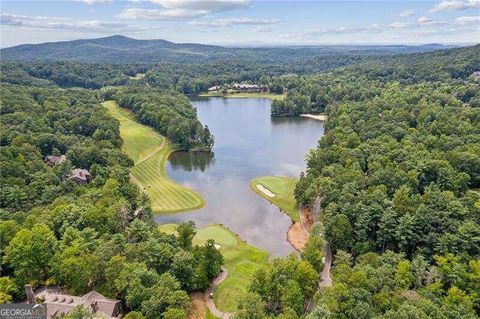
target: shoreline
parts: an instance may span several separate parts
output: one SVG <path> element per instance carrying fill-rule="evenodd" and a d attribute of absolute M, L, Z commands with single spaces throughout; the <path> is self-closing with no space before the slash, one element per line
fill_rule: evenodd
<path fill-rule="evenodd" d="M 272 100 L 281 100 L 285 98 L 287 94 L 278 94 L 265 92 L 253 93 L 247 93 L 242 92 L 238 93 L 229 93 L 225 94 L 221 93 L 203 93 L 195 95 L 191 95 L 193 96 L 200 97 L 200 98 L 207 97 L 212 97 L 233 98 L 263 98 Z"/>
<path fill-rule="evenodd" d="M 286 239 L 289 244 L 298 252 L 302 252 L 307 242 L 308 238 L 308 233 L 307 229 L 310 225 L 309 226 L 307 222 L 307 227 L 304 224 L 304 209 L 300 208 L 297 208 L 297 212 L 298 220 L 291 217 L 293 216 L 286 213 L 284 209 L 278 206 L 273 200 L 278 196 L 260 184 L 255 182 L 257 180 L 255 179 L 250 182 L 250 188 L 258 195 L 266 200 L 271 204 L 278 208 L 280 212 L 288 216 L 291 220 L 291 224 L 288 229 L 286 233 Z M 265 189 L 268 193 L 268 194 L 262 190 Z"/>
<path fill-rule="evenodd" d="M 198 192 L 176 182 L 167 175 L 166 165 L 169 155 L 178 150 L 167 138 L 148 126 L 138 122 L 130 111 L 122 108 L 114 101 L 106 101 L 101 104 L 108 110 L 112 117 L 116 118 L 121 123 L 133 123 L 148 130 L 148 134 L 156 134 L 162 138 L 161 144 L 147 153 L 133 155 L 143 155 L 139 158 L 135 158 L 134 163 L 129 172 L 130 181 L 138 187 L 141 192 L 146 192 L 150 200 L 153 214 L 162 215 L 173 214 L 201 209 L 206 206 L 207 202 Z M 143 170 L 151 166 L 159 173 L 155 176 L 159 179 L 159 184 L 155 184 L 152 180 L 145 180 L 145 175 Z M 174 194 L 174 201 L 170 200 L 169 205 L 166 205 L 164 200 L 159 200 L 159 196 L 166 190 Z M 133 159 L 131 152 L 125 147 L 125 137 L 122 133 L 122 128 L 120 127 L 121 137 L 124 142 L 122 146 L 122 152 L 126 154 Z M 182 201 L 186 198 L 191 199 L 191 202 Z"/>

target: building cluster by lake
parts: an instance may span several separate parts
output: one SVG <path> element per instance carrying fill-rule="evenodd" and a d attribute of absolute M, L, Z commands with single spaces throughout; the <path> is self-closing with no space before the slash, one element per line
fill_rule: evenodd
<path fill-rule="evenodd" d="M 256 93 L 261 92 L 268 92 L 268 88 L 265 86 L 254 84 L 234 83 L 235 84 L 219 86 L 221 85 L 219 85 L 213 86 L 208 89 L 209 92 L 212 92 L 228 90 L 236 92 Z"/>

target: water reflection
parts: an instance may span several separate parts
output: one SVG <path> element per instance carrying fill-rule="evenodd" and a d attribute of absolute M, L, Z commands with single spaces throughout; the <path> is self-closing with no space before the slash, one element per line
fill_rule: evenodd
<path fill-rule="evenodd" d="M 199 170 L 203 173 L 214 161 L 214 152 L 194 152 L 178 151 L 180 152 L 175 152 L 169 156 L 169 163 L 171 166 L 172 170 L 182 169 L 186 171 Z"/>
<path fill-rule="evenodd" d="M 265 99 L 240 99 L 208 98 L 194 101 L 201 122 L 208 125 L 215 138 L 214 154 L 185 152 L 177 152 L 171 155 L 166 168 L 169 176 L 180 183 L 197 191 L 205 198 L 208 206 L 196 211 L 170 215 L 159 215 L 154 218 L 161 223 L 177 223 L 188 220 L 194 220 L 199 227 L 214 223 L 222 223 L 249 243 L 266 250 L 274 256 L 284 256 L 294 251 L 293 247 L 286 241 L 286 233 L 292 221 L 276 207 L 254 193 L 250 188 L 250 181 L 257 176 L 274 175 L 298 177 L 301 171 L 305 169 L 305 156 L 310 148 L 315 147 L 319 138 L 323 133 L 323 126 L 321 122 L 305 118 L 270 118 L 270 101 Z"/>

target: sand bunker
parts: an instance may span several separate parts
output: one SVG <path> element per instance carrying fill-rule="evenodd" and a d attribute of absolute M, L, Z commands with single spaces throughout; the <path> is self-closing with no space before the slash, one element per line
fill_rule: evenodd
<path fill-rule="evenodd" d="M 260 184 L 256 184 L 257 189 L 259 190 L 267 196 L 272 198 L 276 196 L 276 195 L 261 185 Z"/>
<path fill-rule="evenodd" d="M 328 118 L 327 117 L 326 115 L 320 115 L 306 114 L 302 114 L 299 116 L 304 117 L 305 117 L 320 121 L 324 121 Z"/>

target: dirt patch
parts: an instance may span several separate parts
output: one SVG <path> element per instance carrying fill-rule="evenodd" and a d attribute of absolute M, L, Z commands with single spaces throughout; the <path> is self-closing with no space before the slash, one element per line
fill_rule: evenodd
<path fill-rule="evenodd" d="M 207 307 L 205 300 L 205 294 L 201 292 L 195 292 L 190 294 L 190 298 L 192 303 L 192 307 L 190 312 L 188 316 L 189 319 L 204 319 L 206 315 Z"/>
<path fill-rule="evenodd" d="M 287 238 L 291 245 L 296 249 L 301 252 L 304 248 L 307 242 L 308 238 L 308 236 L 303 227 L 300 223 L 293 223 L 290 227 L 287 234 Z"/>
<path fill-rule="evenodd" d="M 308 208 L 303 207 L 301 208 L 300 209 L 300 216 L 303 226 L 307 232 L 310 231 L 311 227 L 313 226 L 314 220 L 311 210 Z"/>

